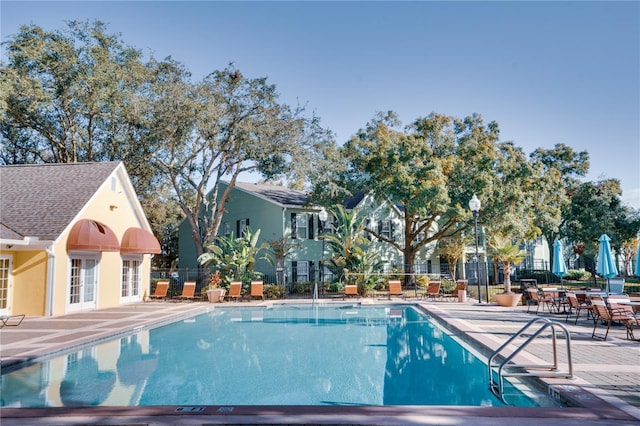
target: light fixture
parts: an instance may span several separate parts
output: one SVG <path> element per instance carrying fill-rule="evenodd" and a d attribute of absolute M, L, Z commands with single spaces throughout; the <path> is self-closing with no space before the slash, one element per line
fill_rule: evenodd
<path fill-rule="evenodd" d="M 318 218 L 323 222 L 327 220 L 328 216 L 328 215 L 327 211 L 323 207 L 318 214 Z"/>
<path fill-rule="evenodd" d="M 478 219 L 478 214 L 481 207 L 481 203 L 475 193 L 472 198 L 469 202 L 469 207 L 473 214 L 474 221 L 475 239 L 475 270 L 476 278 L 478 293 L 478 299 L 479 303 L 482 303 L 481 289 L 480 282 L 479 262 L 478 241 L 478 231 L 477 227 Z M 487 296 L 486 294 L 488 304 L 488 293 Z"/>

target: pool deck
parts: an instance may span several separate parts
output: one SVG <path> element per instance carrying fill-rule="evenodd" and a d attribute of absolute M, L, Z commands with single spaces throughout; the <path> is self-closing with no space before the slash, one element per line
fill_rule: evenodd
<path fill-rule="evenodd" d="M 239 406 L 228 407 L 206 406 L 196 413 L 185 413 L 186 407 L 159 407 L 8 408 L 0 408 L 0 419 L 3 426 L 18 425 L 49 425 L 55 416 L 55 424 L 151 425 L 172 424 L 206 425 L 215 424 L 303 424 L 460 425 L 464 424 L 485 425 L 505 424 L 534 425 L 640 425 L 640 341 L 627 340 L 624 326 L 612 325 L 607 341 L 591 339 L 593 323 L 582 316 L 577 325 L 573 325 L 573 317 L 565 324 L 565 315 L 551 314 L 545 310 L 537 316 L 554 320 L 566 326 L 570 333 L 574 375 L 572 379 L 557 378 L 543 379 L 550 392 L 557 393 L 565 399 L 581 403 L 583 407 L 559 408 L 406 406 L 279 406 L 273 407 Z M 3 368 L 17 362 L 27 361 L 41 355 L 64 351 L 87 343 L 192 316 L 219 306 L 200 302 L 185 303 L 149 302 L 54 317 L 27 317 L 18 327 L 6 327 L 0 330 L 0 358 Z M 526 307 L 502 308 L 492 304 L 479 304 L 474 299 L 463 303 L 444 301 L 421 301 L 397 298 L 393 302 L 419 304 L 422 308 L 440 319 L 453 334 L 482 345 L 485 358 L 536 315 L 526 312 Z M 518 355 L 517 360 L 529 363 L 552 363 L 551 340 L 547 332 Z M 310 303 L 309 299 L 280 301 L 228 302 L 221 306 L 256 306 L 268 303 Z M 364 298 L 344 301 L 320 299 L 320 303 L 359 303 L 366 304 L 389 303 L 386 299 Z M 558 340 L 558 357 L 560 369 L 567 369 L 565 340 L 560 332 Z M 606 327 L 599 325 L 598 330 L 603 333 Z M 636 330 L 636 339 L 640 338 L 640 330 Z"/>

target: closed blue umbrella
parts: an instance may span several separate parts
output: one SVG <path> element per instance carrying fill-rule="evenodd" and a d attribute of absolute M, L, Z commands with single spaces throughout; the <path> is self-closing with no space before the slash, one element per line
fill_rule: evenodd
<path fill-rule="evenodd" d="M 640 242 L 639 242 L 636 259 L 635 274 L 636 276 L 640 276 Z"/>
<path fill-rule="evenodd" d="M 558 239 L 554 243 L 553 262 L 552 269 L 552 273 L 560 278 L 562 284 L 562 278 L 566 275 L 567 271 L 566 265 L 563 254 L 562 244 Z"/>
<path fill-rule="evenodd" d="M 596 267 L 596 273 L 607 279 L 607 292 L 609 292 L 608 283 L 608 279 L 616 276 L 618 273 L 611 251 L 610 242 L 610 238 L 606 234 L 602 234 L 599 240 L 600 243 L 598 253 Z"/>

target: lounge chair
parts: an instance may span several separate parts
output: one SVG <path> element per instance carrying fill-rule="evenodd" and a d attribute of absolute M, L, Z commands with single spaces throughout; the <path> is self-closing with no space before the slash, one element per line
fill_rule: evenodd
<path fill-rule="evenodd" d="M 191 281 L 189 282 L 185 282 L 183 286 L 182 294 L 176 297 L 176 299 L 183 300 L 193 300 L 195 295 L 195 291 L 196 283 Z"/>
<path fill-rule="evenodd" d="M 393 296 L 397 296 L 404 297 L 404 295 L 402 289 L 401 281 L 399 280 L 392 280 L 388 282 L 389 286 L 389 299 Z"/>
<path fill-rule="evenodd" d="M 228 300 L 235 299 L 236 301 L 240 300 L 241 296 L 242 288 L 242 282 L 240 281 L 232 281 L 230 284 L 229 291 L 226 297 L 227 297 Z"/>
<path fill-rule="evenodd" d="M 620 305 L 613 303 L 608 307 L 603 299 L 599 297 L 592 297 L 592 304 L 596 318 L 592 335 L 592 338 L 599 338 L 606 341 L 610 327 L 612 322 L 622 322 L 625 326 L 628 339 L 634 339 L 633 330 L 634 326 L 639 327 L 640 323 L 635 316 L 631 306 Z M 600 336 L 596 336 L 596 328 L 599 321 L 600 320 L 607 323 L 607 329 L 604 337 Z"/>
<path fill-rule="evenodd" d="M 441 296 L 440 291 L 441 286 L 441 282 L 439 281 L 430 281 L 428 285 L 427 290 L 425 294 L 425 298 L 432 298 L 434 299 Z"/>
<path fill-rule="evenodd" d="M 24 314 L 19 314 L 17 315 L 12 315 L 0 316 L 0 328 L 4 328 L 6 326 L 19 326 L 23 320 L 24 320 L 25 316 Z"/>
<path fill-rule="evenodd" d="M 149 295 L 149 299 L 154 299 L 161 300 L 166 298 L 167 296 L 168 291 L 169 287 L 169 281 L 158 281 L 156 284 L 155 290 L 154 294 Z"/>
<path fill-rule="evenodd" d="M 345 285 L 345 287 L 343 295 L 343 299 L 346 297 L 359 297 L 358 289 L 356 284 L 352 284 L 350 285 Z"/>
<path fill-rule="evenodd" d="M 259 281 L 252 281 L 251 283 L 251 287 L 250 298 L 253 299 L 254 297 L 258 297 L 264 300 L 263 286 L 264 288 L 263 282 Z"/>

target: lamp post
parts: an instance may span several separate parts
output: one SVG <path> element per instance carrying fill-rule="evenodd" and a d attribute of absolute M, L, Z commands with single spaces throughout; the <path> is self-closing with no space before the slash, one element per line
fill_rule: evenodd
<path fill-rule="evenodd" d="M 319 277 L 320 279 L 324 280 L 324 263 L 325 241 L 322 237 L 322 251 L 321 258 L 319 264 L 319 268 L 320 272 Z M 322 223 L 323 227 L 322 228 L 322 233 L 324 234 L 324 230 L 325 222 L 328 217 L 328 213 L 323 207 L 318 214 L 318 218 Z M 314 302 L 318 297 L 318 293 L 317 282 L 315 282 L 314 288 L 314 292 L 313 296 Z"/>
<path fill-rule="evenodd" d="M 477 280 L 478 295 L 478 299 L 479 303 L 482 303 L 481 291 L 480 280 L 479 263 L 478 240 L 478 229 L 477 225 L 478 221 L 478 214 L 481 207 L 481 203 L 475 193 L 472 198 L 469 202 L 469 207 L 473 214 L 474 221 L 475 241 L 475 269 Z M 488 294 L 487 297 L 488 300 Z"/>

